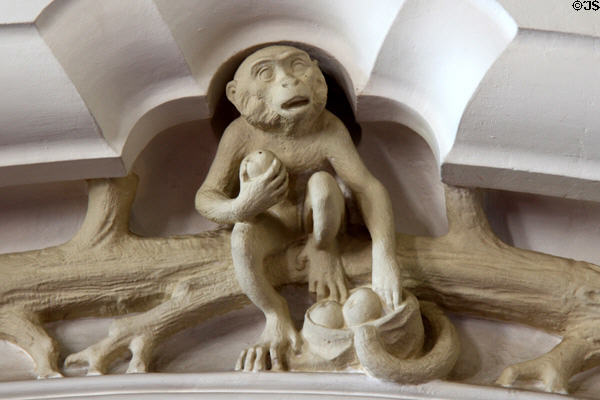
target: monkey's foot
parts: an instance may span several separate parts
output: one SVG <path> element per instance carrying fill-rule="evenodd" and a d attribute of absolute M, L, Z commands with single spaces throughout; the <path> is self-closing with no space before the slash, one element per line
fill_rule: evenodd
<path fill-rule="evenodd" d="M 138 373 L 147 372 L 151 358 L 151 354 L 156 342 L 152 335 L 147 333 L 143 333 L 136 324 L 131 324 L 127 323 L 129 318 L 124 318 L 112 323 L 108 337 L 93 345 L 77 353 L 72 354 L 67 357 L 64 363 L 65 367 L 74 366 L 88 366 L 87 375 L 100 375 L 105 374 L 113 362 L 124 355 L 129 351 L 132 356 L 126 373 Z"/>
<path fill-rule="evenodd" d="M 327 298 L 344 303 L 348 295 L 345 275 L 340 255 L 336 244 L 332 245 L 330 249 L 323 249 L 317 248 L 313 238 L 311 236 L 299 256 L 300 265 L 304 265 L 308 267 L 308 276 L 309 292 L 316 293 L 318 301 Z"/>
<path fill-rule="evenodd" d="M 236 363 L 235 370 L 239 371 L 254 372 L 266 370 L 279 371 L 286 369 L 286 361 L 285 356 L 289 348 L 295 353 L 299 352 L 302 344 L 302 338 L 289 320 L 281 321 L 279 317 L 276 321 L 268 321 L 259 343 L 242 351 Z"/>
<path fill-rule="evenodd" d="M 37 379 L 43 379 L 60 378 L 64 376 L 58 371 L 50 368 L 51 369 L 43 370 L 39 370 L 38 368 L 37 375 Z"/>
<path fill-rule="evenodd" d="M 498 384 L 505 387 L 513 387 L 517 381 L 526 381 L 531 382 L 535 381 L 542 382 L 541 390 L 554 393 L 567 394 L 568 382 L 570 377 L 569 373 L 560 369 L 560 363 L 555 360 L 547 354 L 534 360 L 527 361 L 510 366 L 506 368 L 496 382 Z"/>

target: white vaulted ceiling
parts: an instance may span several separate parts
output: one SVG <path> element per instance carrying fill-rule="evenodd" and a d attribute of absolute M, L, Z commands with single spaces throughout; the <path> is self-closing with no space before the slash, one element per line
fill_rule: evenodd
<path fill-rule="evenodd" d="M 589 199 L 599 177 L 595 166 L 600 148 L 596 99 L 600 96 L 598 28 L 594 15 L 574 12 L 569 2 L 541 0 L 525 2 L 514 0 L 327 0 L 255 0 L 176 0 L 0 0 L 0 185 L 125 175 L 144 146 L 158 133 L 183 122 L 210 118 L 236 63 L 254 47 L 274 42 L 294 42 L 312 51 L 343 84 L 359 121 L 392 121 L 406 125 L 424 137 L 437 158 L 445 180 L 453 184 L 504 188 Z"/>

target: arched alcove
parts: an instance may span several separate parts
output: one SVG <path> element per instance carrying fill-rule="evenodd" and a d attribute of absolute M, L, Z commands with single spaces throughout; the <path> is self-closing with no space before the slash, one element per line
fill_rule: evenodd
<path fill-rule="evenodd" d="M 31 54 L 24 58 L 14 57 L 18 49 L 4 48 L 9 62 L 4 67 L 12 82 L 26 76 L 37 76 L 32 65 L 13 60 L 37 59 L 46 79 L 29 86 L 15 87 L 14 104 L 26 104 L 39 115 L 53 115 L 50 119 L 27 125 L 27 136 L 19 123 L 32 117 L 8 108 L 3 114 L 20 133 L 8 135 L 3 146 L 6 175 L 0 175 L 0 185 L 126 175 L 140 152 L 155 135 L 172 126 L 195 120 L 210 118 L 219 98 L 213 98 L 212 86 L 221 87 L 229 72 L 221 69 L 227 61 L 263 44 L 286 41 L 301 44 L 321 60 L 324 69 L 338 65 L 344 65 L 344 74 L 334 77 L 342 86 L 359 121 L 378 121 L 378 115 L 389 114 L 386 119 L 407 126 L 424 137 L 432 148 L 440 165 L 452 146 L 458 123 L 467 102 L 488 70 L 515 35 L 516 25 L 498 2 L 483 0 L 460 0 L 423 2 L 416 0 L 365 3 L 361 1 L 340 1 L 273 2 L 240 4 L 236 1 L 120 1 L 57 0 L 37 3 L 23 11 L 20 29 L 12 19 L 1 29 L 11 38 L 27 41 Z M 52 153 L 43 152 L 25 137 L 45 137 L 51 132 Z M 56 115 L 55 104 L 62 104 L 63 116 Z M 368 97 L 385 100 L 372 107 Z M 416 119 L 398 109 L 410 110 L 419 115 Z"/>

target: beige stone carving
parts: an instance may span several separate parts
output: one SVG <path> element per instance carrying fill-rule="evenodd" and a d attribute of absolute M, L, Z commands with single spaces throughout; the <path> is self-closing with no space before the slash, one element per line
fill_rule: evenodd
<path fill-rule="evenodd" d="M 290 355 L 290 369 L 295 370 L 316 370 L 320 371 L 341 370 L 350 367 L 366 370 L 371 376 L 396 382 L 416 384 L 438 378 L 445 378 L 453 367 L 459 355 L 459 341 L 453 325 L 433 303 L 428 302 L 420 303 L 408 290 L 403 294 L 404 301 L 394 309 L 390 309 L 381 303 L 379 296 L 368 287 L 361 287 L 351 291 L 351 295 L 343 305 L 334 300 L 321 300 L 307 310 L 302 331 L 304 346 L 299 356 Z M 426 334 L 433 345 L 430 349 L 424 347 Z M 426 333 L 422 318 L 426 319 L 430 328 Z"/>
<path fill-rule="evenodd" d="M 305 247 L 301 255 L 309 270 L 309 290 L 315 291 L 319 299 L 327 296 L 334 300 L 345 300 L 347 290 L 337 240 L 344 218 L 345 200 L 334 175 L 348 186 L 355 198 L 373 240 L 373 288 L 392 309 L 401 302 L 399 267 L 396 260 L 392 208 L 388 193 L 381 183 L 371 175 L 362 162 L 343 123 L 326 109 L 327 88 L 324 78 L 316 63 L 305 51 L 289 46 L 270 46 L 257 51 L 245 59 L 226 88 L 227 97 L 242 115 L 227 127 L 205 181 L 196 196 L 196 206 L 199 212 L 216 222 L 234 224 L 232 235 L 232 256 L 238 282 L 246 294 L 265 314 L 266 325 L 259 343 L 241 352 L 236 368 L 246 370 L 265 370 L 270 363 L 272 370 L 280 370 L 287 362 L 285 355 L 289 345 L 296 352 L 301 350 L 301 338 L 292 323 L 286 301 L 274 290 L 264 269 L 264 259 L 285 249 L 292 243 L 308 235 Z"/>
<path fill-rule="evenodd" d="M 267 331 L 280 330 L 275 336 L 284 340 L 273 354 L 289 361 L 289 368 L 334 370 L 358 365 L 377 377 L 403 382 L 414 382 L 443 376 L 452 368 L 456 337 L 451 325 L 430 301 L 447 310 L 531 325 L 564 337 L 561 343 L 542 357 L 507 368 L 497 382 L 508 387 L 527 380 L 540 380 L 547 391 L 566 392 L 571 375 L 598 364 L 600 352 L 600 266 L 515 248 L 500 241 L 489 228 L 476 191 L 446 187 L 446 201 L 450 232 L 438 238 L 395 235 L 387 229 L 380 235 L 376 227 L 391 224 L 391 217 L 384 221 L 366 197 L 375 190 L 388 202 L 385 192 L 355 160 L 355 150 L 333 116 L 325 111 L 317 128 L 301 132 L 264 110 L 286 140 L 300 140 L 298 145 L 270 155 L 266 129 L 240 129 L 244 135 L 254 135 L 253 148 L 223 156 L 223 152 L 238 147 L 225 145 L 234 137 L 227 133 L 198 201 L 199 208 L 216 220 L 237 225 L 233 232 L 222 230 L 191 236 L 164 238 L 141 238 L 129 232 L 128 221 L 137 181 L 135 177 L 90 180 L 88 212 L 80 232 L 70 242 L 57 247 L 0 256 L 0 337 L 19 345 L 33 357 L 39 377 L 60 376 L 58 344 L 43 329 L 44 322 L 88 316 L 119 315 L 137 312 L 114 321 L 105 339 L 66 358 L 65 364 L 87 364 L 89 374 L 105 373 L 113 361 L 130 352 L 129 372 L 147 372 L 155 346 L 166 337 L 190 325 L 247 304 L 246 292 L 252 301 L 285 316 L 286 308 L 280 300 L 274 288 L 287 283 L 307 282 L 321 300 L 309 310 L 301 335 L 286 321 L 272 317 Z M 342 221 L 340 190 L 330 173 L 317 173 L 307 177 L 309 210 L 335 219 L 319 227 L 316 216 L 283 214 L 298 204 L 290 201 L 299 180 L 294 176 L 300 170 L 321 169 L 317 158 L 299 166 L 289 160 L 333 148 L 333 143 L 315 142 L 312 131 L 335 137 L 334 144 L 346 143 L 334 161 L 343 163 L 336 171 L 355 193 L 373 237 L 337 235 Z M 263 235 L 256 221 L 283 225 L 314 221 L 307 245 L 282 236 L 278 242 L 282 251 L 264 259 L 264 275 L 241 268 L 236 250 L 245 249 L 248 233 Z M 243 369 L 262 368 L 261 346 L 253 348 L 254 360 L 245 352 Z M 311 108 L 304 98 L 277 103 L 275 94 L 271 104 Z M 373 280 L 372 289 L 356 289 L 345 302 L 345 288 L 366 285 Z M 247 88 L 230 83 L 227 94 L 232 98 Z M 421 342 L 431 335 L 436 343 L 421 355 Z M 247 153 L 246 165 L 238 171 L 223 160 L 234 159 L 239 166 Z M 432 328 L 420 330 L 417 307 Z M 318 345 L 325 338 L 335 339 L 337 346 Z M 223 183 L 230 198 L 215 192 Z M 255 99 L 248 99 L 247 106 L 262 107 Z M 386 287 L 380 279 L 391 276 L 391 283 Z M 418 304 L 406 289 L 412 291 L 420 300 Z M 296 343 L 285 351 L 285 341 Z M 247 122 L 238 119 L 233 128 Z M 267 253 L 271 242 L 263 241 Z M 360 190 L 365 181 L 372 184 Z"/>
<path fill-rule="evenodd" d="M 43 322 L 89 316 L 136 314 L 115 320 L 105 339 L 66 359 L 67 364 L 86 364 L 90 374 L 105 372 L 113 360 L 131 352 L 128 372 L 147 372 L 155 345 L 171 334 L 212 317 L 241 307 L 247 300 L 236 280 L 231 257 L 231 233 L 226 230 L 173 238 L 141 238 L 129 232 L 127 224 L 137 182 L 134 175 L 126 178 L 89 180 L 88 214 L 78 235 L 66 244 L 48 249 L 0 255 L 0 268 L 3 278 L 0 288 L 0 336 L 18 345 L 32 356 L 39 377 L 59 376 L 58 346 L 43 328 Z M 511 247 L 500 241 L 490 229 L 476 191 L 446 187 L 446 205 L 451 229 L 444 237 L 419 237 L 397 234 L 397 258 L 400 264 L 403 284 L 420 298 L 424 316 L 430 318 L 423 300 L 429 300 L 448 310 L 489 318 L 524 323 L 564 337 L 563 341 L 549 353 L 535 360 L 509 367 L 502 376 L 501 384 L 511 385 L 522 379 L 540 379 L 547 391 L 566 392 L 569 378 L 577 372 L 597 365 L 600 351 L 600 317 L 597 298 L 600 285 L 600 266 Z M 343 237 L 339 244 L 344 269 L 352 285 L 368 284 L 371 276 L 371 243 L 368 237 Z M 266 267 L 274 286 L 295 282 L 307 282 L 308 270 L 299 268 L 296 260 L 302 249 L 293 245 L 287 252 L 267 259 Z"/>

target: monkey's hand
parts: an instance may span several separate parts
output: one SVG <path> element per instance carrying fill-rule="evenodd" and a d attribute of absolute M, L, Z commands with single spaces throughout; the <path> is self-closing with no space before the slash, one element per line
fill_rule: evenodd
<path fill-rule="evenodd" d="M 373 256 L 372 279 L 372 289 L 384 300 L 388 307 L 394 309 L 398 307 L 402 301 L 402 290 L 399 265 L 393 255 L 383 254 L 378 254 L 374 253 Z"/>
<path fill-rule="evenodd" d="M 283 319 L 281 316 L 267 317 L 266 325 L 262 334 L 259 343 L 242 351 L 236 363 L 235 370 L 242 370 L 248 372 L 253 372 L 265 370 L 277 371 L 284 370 L 286 366 L 285 354 L 290 347 L 294 353 L 298 353 L 302 346 L 302 341 L 301 337 L 294 327 L 289 317 Z"/>
<path fill-rule="evenodd" d="M 234 203 L 234 212 L 240 221 L 245 221 L 265 211 L 280 201 L 283 200 L 287 193 L 289 177 L 285 168 L 279 160 L 275 158 L 265 172 L 253 178 L 249 177 L 244 162 L 240 167 L 240 191 Z"/>

